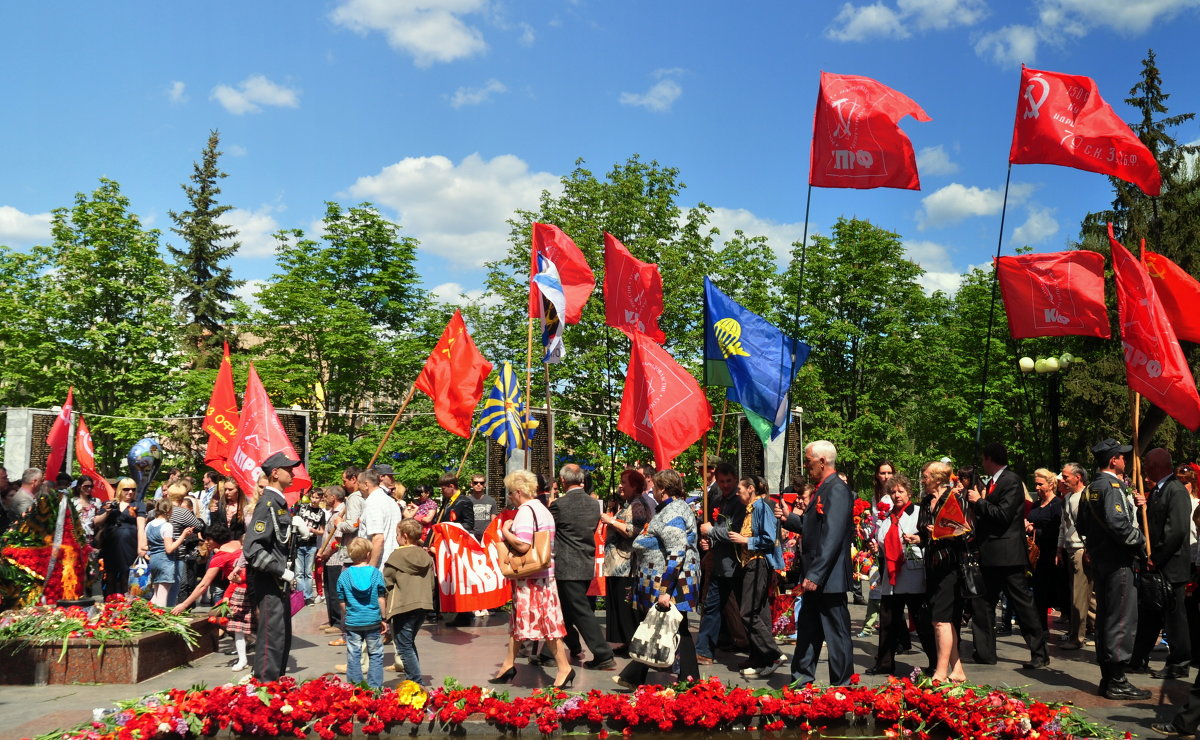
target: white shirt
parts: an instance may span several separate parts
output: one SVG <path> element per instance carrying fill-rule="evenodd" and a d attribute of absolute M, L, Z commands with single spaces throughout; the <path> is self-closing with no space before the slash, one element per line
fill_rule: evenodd
<path fill-rule="evenodd" d="M 397 526 L 402 517 L 402 512 L 397 504 L 383 487 L 376 487 L 365 499 L 359 525 L 358 536 L 370 540 L 376 534 L 383 534 L 383 544 L 381 558 L 378 565 L 380 569 L 397 547 Z"/>

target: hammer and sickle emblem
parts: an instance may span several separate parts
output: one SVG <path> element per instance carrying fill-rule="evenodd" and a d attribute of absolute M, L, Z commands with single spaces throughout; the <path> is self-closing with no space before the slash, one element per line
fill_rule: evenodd
<path fill-rule="evenodd" d="M 1043 78 L 1039 76 L 1033 76 L 1024 93 L 1024 97 L 1031 109 L 1027 111 L 1021 116 L 1026 119 L 1031 118 L 1038 118 L 1040 109 L 1048 97 L 1050 89 L 1048 82 Z M 1033 93 L 1035 83 L 1041 87 L 1041 96 L 1035 101 Z"/>

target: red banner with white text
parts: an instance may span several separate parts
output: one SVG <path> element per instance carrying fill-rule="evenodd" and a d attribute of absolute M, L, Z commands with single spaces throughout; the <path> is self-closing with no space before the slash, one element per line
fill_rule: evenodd
<path fill-rule="evenodd" d="M 455 613 L 497 608 L 507 603 L 511 597 L 511 587 L 498 567 L 498 550 L 500 546 L 499 521 L 497 517 L 485 531 L 482 544 L 458 523 L 442 523 L 433 527 L 432 545 L 437 577 L 441 611 Z"/>

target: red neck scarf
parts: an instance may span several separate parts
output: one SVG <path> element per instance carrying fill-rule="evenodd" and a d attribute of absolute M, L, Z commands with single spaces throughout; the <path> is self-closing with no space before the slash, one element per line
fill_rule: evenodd
<path fill-rule="evenodd" d="M 904 551 L 900 533 L 900 517 L 904 514 L 908 507 L 903 508 L 893 507 L 890 515 L 891 525 L 884 537 L 884 550 L 889 584 L 895 586 L 904 558 Z"/>

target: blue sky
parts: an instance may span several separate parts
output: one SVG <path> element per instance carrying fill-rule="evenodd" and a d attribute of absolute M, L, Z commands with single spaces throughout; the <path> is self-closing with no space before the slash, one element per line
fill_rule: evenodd
<path fill-rule="evenodd" d="M 823 231 L 840 215 L 867 218 L 902 235 L 911 256 L 928 269 L 927 286 L 953 289 L 959 271 L 988 261 L 995 248 L 1020 65 L 1094 77 L 1104 98 L 1127 120 L 1134 116 L 1123 102 L 1148 48 L 1154 47 L 1174 112 L 1200 110 L 1194 48 L 1200 27 L 1200 0 L 895 0 L 714 2 L 596 0 L 339 0 L 320 2 L 208 2 L 6 3 L 0 11 L 0 61 L 8 72 L 0 165 L 0 243 L 21 249 L 48 239 L 49 213 L 106 176 L 120 182 L 136 213 L 166 233 L 169 210 L 186 207 L 180 187 L 213 127 L 223 134 L 224 202 L 237 208 L 229 220 L 242 231 L 243 250 L 232 266 L 240 279 L 261 280 L 275 272 L 270 233 L 279 228 L 313 229 L 327 199 L 349 204 L 371 200 L 422 244 L 418 269 L 438 296 L 479 295 L 484 262 L 507 249 L 505 220 L 517 208 L 529 207 L 582 157 L 599 174 L 635 153 L 681 170 L 685 206 L 701 200 L 715 208 L 715 225 L 768 236 L 780 256 L 802 232 L 812 116 L 820 71 L 870 76 L 914 98 L 934 120 L 902 123 L 919 153 L 923 191 L 815 189 L 810 230 Z M 1020 165 L 1013 170 L 1004 252 L 1026 242 L 1039 251 L 1056 251 L 1077 235 L 1080 218 L 1112 200 L 1106 177 L 1064 168 Z M 1176 134 L 1184 142 L 1200 139 L 1200 124 L 1192 121 Z"/>

